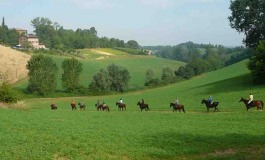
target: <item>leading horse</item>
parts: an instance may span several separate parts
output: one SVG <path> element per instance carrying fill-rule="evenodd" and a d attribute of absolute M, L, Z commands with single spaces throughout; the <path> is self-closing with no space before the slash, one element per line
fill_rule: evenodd
<path fill-rule="evenodd" d="M 146 104 L 138 102 L 137 105 L 140 107 L 141 111 L 144 109 L 147 111 L 148 110 L 150 110 L 148 104 Z"/>
<path fill-rule="evenodd" d="M 214 102 L 212 103 L 207 100 L 203 99 L 201 103 L 202 105 L 204 103 L 206 105 L 207 111 L 208 113 L 210 108 L 214 108 L 214 112 L 217 111 L 218 111 L 217 105 L 218 107 L 219 102 Z"/>
<path fill-rule="evenodd" d="M 175 103 L 170 103 L 170 107 L 173 107 L 173 112 L 174 112 L 178 110 L 180 113 L 181 110 L 185 113 L 184 105 L 180 104 L 179 103 L 176 107 Z"/>
<path fill-rule="evenodd" d="M 239 102 L 243 102 L 245 105 L 247 109 L 247 112 L 250 108 L 255 107 L 257 107 L 257 111 L 259 108 L 259 110 L 263 110 L 264 103 L 262 102 L 264 101 L 258 100 L 253 100 L 250 104 L 249 102 L 248 104 L 249 100 L 245 99 L 242 97 L 239 101 Z"/>
<path fill-rule="evenodd" d="M 116 106 L 118 106 L 118 109 L 123 111 L 124 108 L 126 111 L 126 104 L 118 102 L 116 102 Z"/>

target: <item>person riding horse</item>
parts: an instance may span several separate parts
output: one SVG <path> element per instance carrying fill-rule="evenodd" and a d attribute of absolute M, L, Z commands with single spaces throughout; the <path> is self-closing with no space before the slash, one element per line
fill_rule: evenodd
<path fill-rule="evenodd" d="M 179 99 L 177 98 L 176 97 L 174 109 L 176 109 L 179 104 Z"/>
<path fill-rule="evenodd" d="M 212 106 L 213 100 L 213 99 L 211 95 L 210 94 L 208 101 Z"/>
<path fill-rule="evenodd" d="M 57 109 L 57 107 L 55 103 L 53 102 L 51 105 L 51 109 L 54 109 L 52 110 Z"/>
<path fill-rule="evenodd" d="M 252 94 L 250 92 L 249 98 L 250 98 L 248 102 L 248 103 L 251 107 L 253 104 L 253 100 L 254 98 Z"/>

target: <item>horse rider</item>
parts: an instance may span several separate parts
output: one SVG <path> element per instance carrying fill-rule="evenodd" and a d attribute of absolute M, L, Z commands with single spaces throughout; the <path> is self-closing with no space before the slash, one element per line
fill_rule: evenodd
<path fill-rule="evenodd" d="M 144 99 L 142 97 L 142 104 L 144 104 Z"/>
<path fill-rule="evenodd" d="M 84 102 L 82 100 L 80 103 L 81 108 L 83 105 L 84 107 Z"/>
<path fill-rule="evenodd" d="M 76 105 L 75 104 L 74 100 L 72 100 L 71 105 L 72 106 Z"/>
<path fill-rule="evenodd" d="M 97 106 L 98 108 L 100 104 L 100 100 L 98 100 L 97 102 Z"/>
<path fill-rule="evenodd" d="M 106 104 L 104 100 L 102 102 L 103 107 L 106 107 Z"/>
<path fill-rule="evenodd" d="M 213 103 L 213 99 L 211 95 L 210 94 L 208 101 L 211 105 Z"/>
<path fill-rule="evenodd" d="M 176 108 L 179 104 L 179 100 L 180 99 L 176 98 L 175 102 L 175 106 Z"/>
<path fill-rule="evenodd" d="M 120 104 L 123 104 L 123 100 L 121 98 L 120 100 Z"/>
<path fill-rule="evenodd" d="M 52 110 L 53 108 L 57 108 L 55 103 L 53 102 L 52 102 L 51 106 Z"/>
<path fill-rule="evenodd" d="M 252 102 L 254 97 L 253 96 L 250 92 L 249 98 L 250 98 L 248 102 L 248 104 L 252 104 L 250 103 Z"/>

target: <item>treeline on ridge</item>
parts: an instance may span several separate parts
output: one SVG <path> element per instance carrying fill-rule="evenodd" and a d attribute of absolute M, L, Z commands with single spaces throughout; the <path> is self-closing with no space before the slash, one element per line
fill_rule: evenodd
<path fill-rule="evenodd" d="M 253 50 L 248 48 L 242 47 L 237 47 L 231 48 L 225 47 L 221 45 L 201 44 L 197 44 L 192 42 L 187 42 L 174 46 L 147 46 L 142 48 L 145 49 L 152 50 L 156 56 L 164 58 L 176 60 L 186 62 L 187 64 L 178 68 L 175 72 L 175 75 L 187 79 L 191 78 L 194 76 L 199 75 L 205 72 L 216 70 L 221 68 L 251 57 Z"/>

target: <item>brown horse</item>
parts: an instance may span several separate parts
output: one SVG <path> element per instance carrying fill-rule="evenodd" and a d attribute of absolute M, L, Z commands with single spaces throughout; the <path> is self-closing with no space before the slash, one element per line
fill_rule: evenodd
<path fill-rule="evenodd" d="M 51 107 L 52 110 L 56 110 L 57 108 L 57 106 L 52 104 Z"/>
<path fill-rule="evenodd" d="M 247 109 L 247 112 L 250 108 L 255 107 L 257 107 L 257 111 L 259 108 L 259 110 L 263 110 L 264 103 L 262 102 L 264 101 L 258 100 L 254 100 L 250 103 L 248 105 L 248 101 L 250 100 L 245 99 L 242 97 L 239 101 L 239 102 L 243 102 L 245 105 Z"/>
<path fill-rule="evenodd" d="M 124 108 L 126 111 L 126 104 L 118 102 L 116 102 L 116 106 L 118 106 L 118 110 L 122 110 L 122 112 Z"/>
<path fill-rule="evenodd" d="M 95 104 L 95 106 L 97 109 L 97 111 L 101 110 L 99 111 L 106 111 L 104 110 L 109 111 L 109 106 L 107 105 L 103 106 L 105 105 L 101 104 L 97 105 L 99 104 Z"/>
<path fill-rule="evenodd" d="M 218 107 L 219 102 L 215 102 L 211 103 L 208 101 L 204 99 L 203 99 L 201 103 L 202 105 L 204 103 L 206 105 L 207 111 L 208 113 L 210 108 L 214 108 L 214 112 L 217 111 L 218 111 L 217 105 Z"/>
<path fill-rule="evenodd" d="M 71 103 L 72 110 L 76 110 L 77 108 L 75 103 Z"/>
<path fill-rule="evenodd" d="M 82 110 L 85 110 L 86 106 L 84 103 L 82 105 L 81 102 L 78 103 L 80 110 L 84 109 Z"/>
<path fill-rule="evenodd" d="M 175 103 L 170 103 L 170 107 L 173 107 L 173 112 L 177 111 L 177 109 L 180 113 L 181 110 L 185 113 L 184 105 L 178 104 L 176 107 Z"/>
<path fill-rule="evenodd" d="M 145 111 L 149 110 L 149 108 L 148 104 L 144 104 L 139 102 L 136 104 L 140 107 L 141 111 L 144 109 L 145 109 Z"/>

